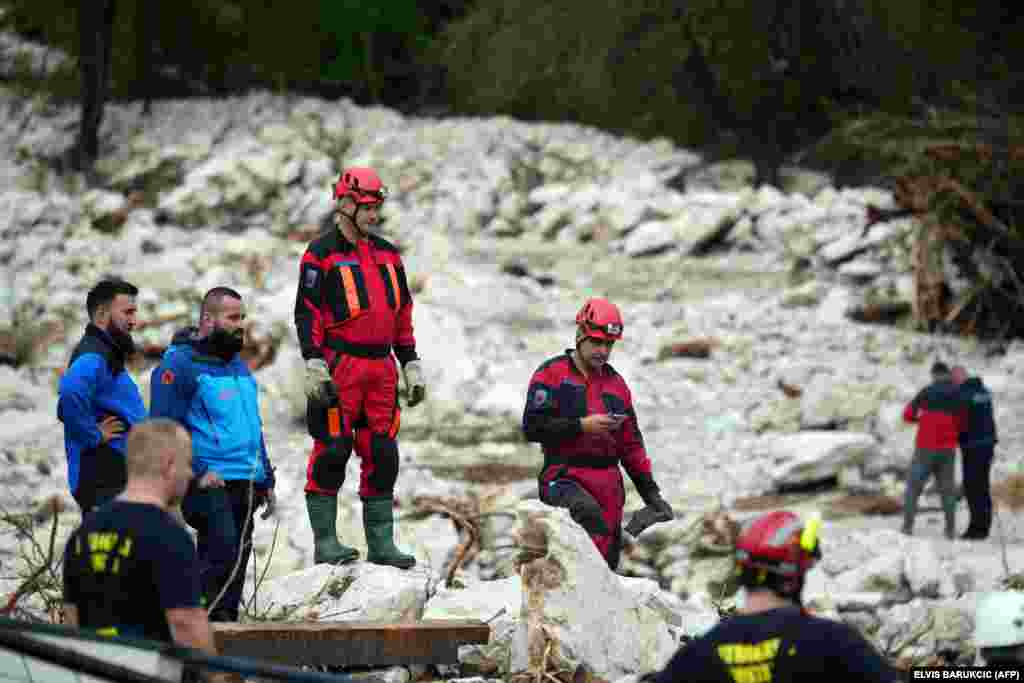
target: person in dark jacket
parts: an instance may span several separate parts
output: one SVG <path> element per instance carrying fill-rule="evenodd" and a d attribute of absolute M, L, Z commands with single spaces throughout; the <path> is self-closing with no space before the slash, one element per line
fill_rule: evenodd
<path fill-rule="evenodd" d="M 125 368 L 125 360 L 135 351 L 131 333 L 136 324 L 136 297 L 139 291 L 133 284 L 117 279 L 105 279 L 91 289 L 85 298 L 89 320 L 83 336 L 74 349 L 59 384 L 57 415 L 63 425 L 70 491 L 84 514 L 114 498 L 124 488 L 126 481 L 125 456 L 126 434 L 131 427 L 146 418 L 146 407 L 137 385 Z"/>
<path fill-rule="evenodd" d="M 604 299 L 594 298 L 587 301 L 577 315 L 576 347 L 543 363 L 533 375 L 528 388 L 522 426 L 526 441 L 541 443 L 544 461 L 539 478 L 539 500 L 551 506 L 568 508 L 573 519 L 585 529 L 612 570 L 618 567 L 622 545 L 622 522 L 625 491 L 620 465 L 625 469 L 645 504 L 658 512 L 660 521 L 670 521 L 675 515 L 655 482 L 627 383 L 607 362 L 615 341 L 622 339 L 623 325 L 618 307 Z"/>
<path fill-rule="evenodd" d="M 956 529 L 955 456 L 961 424 L 964 418 L 964 404 L 958 388 L 953 382 L 949 367 L 945 363 L 936 362 L 931 369 L 932 383 L 920 391 L 904 409 L 903 418 L 906 422 L 918 424 L 915 442 L 915 451 L 909 472 L 905 495 L 903 533 L 912 536 L 918 500 L 929 478 L 934 474 L 940 491 L 945 519 L 945 534 L 948 539 L 955 539 Z"/>
<path fill-rule="evenodd" d="M 979 376 L 969 377 L 965 368 L 957 366 L 952 369 L 953 382 L 959 387 L 962 399 L 966 405 L 966 417 L 959 435 L 959 445 L 961 450 L 963 487 L 969 510 L 969 524 L 962 538 L 969 540 L 987 539 L 992 521 L 992 501 L 990 491 L 990 475 L 995 445 L 998 441 L 991 393 Z"/>
<path fill-rule="evenodd" d="M 746 600 L 737 600 L 737 614 L 722 621 L 705 634 L 684 644 L 662 670 L 641 679 L 653 683 L 679 683 L 691 681 L 731 683 L 740 682 L 816 682 L 829 675 L 849 675 L 858 682 L 896 683 L 903 678 L 856 629 L 842 622 L 813 616 L 802 609 L 802 593 L 806 574 L 821 557 L 814 519 L 805 524 L 792 512 L 777 511 L 762 515 L 744 525 L 736 542 L 737 577 Z"/>
<path fill-rule="evenodd" d="M 265 504 L 264 520 L 272 513 L 276 505 L 274 471 L 268 459 L 258 401 L 258 386 L 246 362 L 238 356 L 244 345 L 244 309 L 240 294 L 228 287 L 214 287 L 203 298 L 199 329 L 179 331 L 151 376 L 151 416 L 169 418 L 182 424 L 192 437 L 194 479 L 181 505 L 185 521 L 198 532 L 197 552 L 202 569 L 202 582 L 211 621 L 237 621 L 246 568 L 251 554 L 254 512 Z"/>
<path fill-rule="evenodd" d="M 84 520 L 67 541 L 63 560 L 64 615 L 69 625 L 94 631 L 103 636 L 144 638 L 199 649 L 211 655 L 218 654 L 206 612 L 200 606 L 200 581 L 192 537 L 170 512 L 186 492 L 191 476 L 191 447 L 188 433 L 174 421 L 157 419 L 142 422 L 129 431 L 126 461 L 129 479 L 123 493 Z"/>

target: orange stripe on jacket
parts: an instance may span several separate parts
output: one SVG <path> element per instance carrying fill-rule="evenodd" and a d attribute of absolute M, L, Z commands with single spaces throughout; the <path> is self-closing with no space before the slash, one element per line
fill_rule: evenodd
<path fill-rule="evenodd" d="M 340 270 L 341 275 L 350 317 L 354 317 L 362 310 L 360 305 L 359 298 L 354 277 L 351 268 L 347 267 L 341 267 Z"/>
<path fill-rule="evenodd" d="M 391 283 L 395 299 L 395 310 L 401 307 L 402 301 L 401 290 L 399 286 L 397 274 L 394 264 L 388 263 L 386 267 Z"/>

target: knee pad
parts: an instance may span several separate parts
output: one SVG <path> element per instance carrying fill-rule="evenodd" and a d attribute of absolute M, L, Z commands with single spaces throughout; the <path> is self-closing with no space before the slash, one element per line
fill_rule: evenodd
<path fill-rule="evenodd" d="M 608 535 L 610 531 L 604 519 L 603 511 L 597 500 L 576 481 L 568 479 L 557 479 L 549 484 L 545 501 L 554 506 L 568 508 L 571 517 L 591 535 Z"/>
<path fill-rule="evenodd" d="M 375 489 L 382 492 L 389 492 L 393 490 L 397 477 L 399 462 L 399 455 L 396 441 L 385 434 L 374 433 L 371 437 L 370 448 L 373 459 L 374 468 L 372 473 L 366 481 Z"/>
<path fill-rule="evenodd" d="M 571 517 L 591 535 L 608 535 L 610 531 L 604 519 L 603 512 L 600 506 L 594 498 L 585 492 L 580 491 L 583 495 L 573 500 L 569 507 Z"/>
<path fill-rule="evenodd" d="M 326 448 L 317 455 L 313 463 L 311 475 L 314 482 L 318 488 L 335 491 L 343 485 L 348 461 L 352 447 L 352 437 L 343 437 L 327 444 Z"/>

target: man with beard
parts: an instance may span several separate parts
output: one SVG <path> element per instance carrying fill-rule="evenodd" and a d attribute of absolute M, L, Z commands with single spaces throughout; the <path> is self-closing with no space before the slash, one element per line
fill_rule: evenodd
<path fill-rule="evenodd" d="M 407 569 L 415 566 L 415 556 L 400 551 L 394 542 L 394 489 L 399 467 L 399 453 L 396 439 L 400 424 L 398 362 L 406 382 L 408 408 L 424 401 L 426 389 L 412 328 L 412 299 L 400 253 L 392 243 L 370 232 L 376 224 L 387 192 L 378 174 L 372 168 L 354 167 L 344 170 L 333 188 L 335 229 L 328 230 L 311 243 L 302 257 L 294 317 L 301 351 L 306 363 L 306 393 L 309 399 L 309 430 L 315 441 L 307 464 L 306 504 L 315 543 L 314 563 L 342 564 L 359 558 L 357 549 L 340 544 L 336 533 L 337 495 L 344 481 L 347 461 L 354 447 L 361 462 L 360 494 L 368 562 Z M 322 428 L 332 420 L 317 419 L 333 408 L 339 416 L 333 429 Z M 325 409 L 335 399 L 329 394 L 336 394 L 339 405 Z"/>
<path fill-rule="evenodd" d="M 71 354 L 68 366 L 60 381 L 57 415 L 63 426 L 70 489 L 83 514 L 114 498 L 125 487 L 125 432 L 146 417 L 146 407 L 137 385 L 125 368 L 125 361 L 135 351 L 131 333 L 136 323 L 136 299 L 138 288 L 120 279 L 105 279 L 90 290 L 85 301 L 89 321 L 83 336 Z"/>
<path fill-rule="evenodd" d="M 625 493 L 620 464 L 625 468 L 650 513 L 651 522 L 672 520 L 675 515 L 654 481 L 628 385 L 608 362 L 614 343 L 622 337 L 623 323 L 618 307 L 605 299 L 592 298 L 585 303 L 576 316 L 576 347 L 543 363 L 533 375 L 529 385 L 523 419 L 523 429 L 526 440 L 542 444 L 544 461 L 539 480 L 540 500 L 549 505 L 568 508 L 573 519 L 587 531 L 611 569 L 617 569 L 622 545 L 622 521 Z M 632 521 L 626 531 L 639 534 Z"/>
<path fill-rule="evenodd" d="M 194 479 L 181 505 L 184 518 L 198 533 L 198 553 L 202 576 L 202 587 L 212 621 L 237 621 L 247 563 L 251 554 L 254 511 L 266 504 L 263 520 L 276 508 L 274 472 L 266 451 L 258 400 L 258 386 L 247 364 L 238 356 L 243 346 L 245 313 L 240 293 L 226 287 L 214 287 L 203 297 L 198 328 L 182 330 L 176 335 L 151 377 L 151 416 L 170 418 L 182 424 L 192 436 Z"/>
<path fill-rule="evenodd" d="M 69 625 L 95 630 L 102 635 L 141 638 L 177 644 L 217 655 L 207 615 L 200 605 L 199 577 L 192 538 L 169 512 L 183 498 L 192 475 L 189 434 L 177 423 L 165 419 L 146 420 L 131 429 L 127 438 L 127 485 L 120 495 L 88 517 L 70 537 L 65 549 L 63 584 L 64 616 Z"/>

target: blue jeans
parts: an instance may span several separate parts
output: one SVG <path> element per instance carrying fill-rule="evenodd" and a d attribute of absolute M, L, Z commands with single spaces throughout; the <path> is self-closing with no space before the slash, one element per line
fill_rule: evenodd
<path fill-rule="evenodd" d="M 245 573 L 252 549 L 253 514 L 263 495 L 259 489 L 253 492 L 252 509 L 249 508 L 249 489 L 251 481 L 227 481 L 223 488 L 198 488 L 193 481 L 182 503 L 182 512 L 187 523 L 198 532 L 197 552 L 204 594 L 208 609 L 223 589 L 224 594 L 210 612 L 210 621 L 237 621 L 245 578 Z"/>
<path fill-rule="evenodd" d="M 919 449 L 915 451 L 907 481 L 905 493 L 903 531 L 908 534 L 912 533 L 917 509 L 917 502 L 928 480 L 934 474 L 939 488 L 946 524 L 946 536 L 951 539 L 955 534 L 955 518 L 956 500 L 954 467 L 955 463 L 955 450 Z"/>

